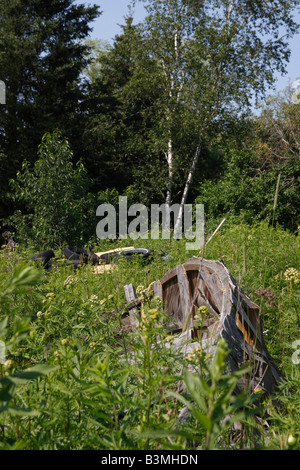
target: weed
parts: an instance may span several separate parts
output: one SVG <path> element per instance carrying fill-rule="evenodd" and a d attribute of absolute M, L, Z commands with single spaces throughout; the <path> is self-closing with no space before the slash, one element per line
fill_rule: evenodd
<path fill-rule="evenodd" d="M 148 286 L 178 264 L 199 253 L 186 253 L 184 240 L 136 240 L 134 245 L 154 249 L 154 259 L 146 265 L 137 259 L 130 262 L 121 259 L 114 270 L 96 274 L 93 266 L 85 265 L 75 271 L 63 265 L 48 273 L 26 261 L 34 252 L 17 245 L 14 255 L 4 256 L 0 252 L 0 341 L 5 345 L 6 359 L 0 365 L 0 432 L 2 448 L 47 449 L 107 449 L 138 450 L 238 448 L 231 446 L 232 424 L 241 421 L 244 430 L 238 445 L 245 449 L 253 448 L 253 422 L 249 411 L 253 404 L 248 395 L 233 393 L 241 373 L 228 375 L 226 367 L 226 351 L 222 342 L 213 358 L 207 356 L 204 351 L 195 350 L 193 356 L 185 356 L 171 345 L 173 337 L 167 329 L 163 305 L 148 293 Z M 285 375 L 285 381 L 277 396 L 280 407 L 275 407 L 274 402 L 262 398 L 256 411 L 263 416 L 268 409 L 268 426 L 255 441 L 256 448 L 285 449 L 298 449 L 300 432 L 299 365 L 292 363 L 293 345 L 299 338 L 299 237 L 261 222 L 255 226 L 239 225 L 224 226 L 204 249 L 204 258 L 222 259 L 232 274 L 251 298 L 260 306 L 266 344 L 270 352 Z M 130 331 L 124 322 L 124 286 L 130 283 L 135 285 L 142 300 L 142 314 L 136 332 Z M 95 252 L 112 248 L 111 241 L 99 241 L 99 245 L 91 247 Z M 181 421 L 183 406 L 189 411 L 189 420 Z M 166 262 L 160 255 L 161 249 L 172 256 Z M 204 312 L 200 311 L 198 319 L 200 331 Z M 115 243 L 114 248 L 125 244 Z"/>

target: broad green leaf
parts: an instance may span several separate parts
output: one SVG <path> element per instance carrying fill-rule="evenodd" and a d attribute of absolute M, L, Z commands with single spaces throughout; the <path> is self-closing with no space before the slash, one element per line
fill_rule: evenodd
<path fill-rule="evenodd" d="M 0 383 L 4 384 L 11 384 L 20 385 L 28 382 L 29 381 L 35 380 L 42 376 L 46 375 L 56 370 L 58 366 L 39 365 L 32 367 L 16 373 L 4 377 L 0 379 Z"/>
<path fill-rule="evenodd" d="M 24 408 L 12 406 L 8 406 L 7 411 L 7 412 L 10 416 L 31 417 L 35 417 L 40 415 L 40 412 L 36 410 L 33 410 L 29 408 Z"/>

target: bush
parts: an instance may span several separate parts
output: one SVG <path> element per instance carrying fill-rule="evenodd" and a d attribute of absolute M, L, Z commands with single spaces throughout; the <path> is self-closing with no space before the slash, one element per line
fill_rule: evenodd
<path fill-rule="evenodd" d="M 91 211 L 94 207 L 94 197 L 87 193 L 89 182 L 83 163 L 77 162 L 75 169 L 72 162 L 73 154 L 66 139 L 64 139 L 58 130 L 51 134 L 45 134 L 39 147 L 39 157 L 32 167 L 24 160 L 22 170 L 18 172 L 16 180 L 11 180 L 11 185 L 14 191 L 14 200 L 24 203 L 28 213 L 25 214 L 17 210 L 9 222 L 16 226 L 17 237 L 23 241 L 31 241 L 36 245 L 60 246 L 65 243 L 72 244 L 82 243 L 83 239 L 89 236 L 91 232 Z"/>
<path fill-rule="evenodd" d="M 274 164 L 271 171 L 263 171 L 259 174 L 249 175 L 246 167 L 236 165 L 234 161 L 230 162 L 224 174 L 218 181 L 210 180 L 204 181 L 199 188 L 199 193 L 194 203 L 204 204 L 209 229 L 217 225 L 223 219 L 225 214 L 230 212 L 236 223 L 254 224 L 259 221 L 267 221 L 272 224 L 277 223 L 284 228 L 295 231 L 299 222 L 299 199 L 300 165 L 299 160 L 293 159 L 280 164 Z M 278 192 L 276 189 L 279 180 Z M 277 194 L 276 204 L 275 198 Z"/>

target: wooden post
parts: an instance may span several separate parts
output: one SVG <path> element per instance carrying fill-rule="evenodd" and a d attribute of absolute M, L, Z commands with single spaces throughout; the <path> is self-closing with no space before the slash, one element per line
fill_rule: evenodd
<path fill-rule="evenodd" d="M 180 295 L 181 308 L 182 312 L 182 324 L 184 325 L 187 320 L 187 318 L 191 313 L 192 304 L 191 303 L 191 297 L 189 283 L 184 267 L 182 265 L 178 265 L 180 266 L 177 266 L 177 277 Z"/>
<path fill-rule="evenodd" d="M 160 281 L 155 281 L 153 285 L 154 297 L 161 297 L 159 298 L 163 299 L 163 296 L 162 285 Z"/>

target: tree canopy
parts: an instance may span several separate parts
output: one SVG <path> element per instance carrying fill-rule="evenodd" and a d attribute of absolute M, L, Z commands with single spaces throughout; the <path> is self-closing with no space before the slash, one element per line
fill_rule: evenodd
<path fill-rule="evenodd" d="M 82 121 L 81 105 L 84 98 L 81 75 L 87 64 L 89 47 L 84 41 L 91 30 L 91 22 L 100 14 L 98 6 L 75 5 L 73 0 L 14 0 L 9 2 L 0 0 L 0 78 L 6 84 L 6 105 L 0 107 L 0 149 L 7 158 L 3 161 L 6 177 L 12 177 L 20 167 L 24 158 L 33 161 L 37 158 L 37 149 L 45 132 L 50 132 L 57 128 L 66 133 L 74 145 L 78 143 Z M 7 186 L 2 176 L 1 186 L 7 190 Z"/>
<path fill-rule="evenodd" d="M 115 201 L 116 194 L 127 195 L 131 201 L 149 205 L 153 203 L 184 204 L 203 197 L 208 211 L 215 217 L 229 207 L 241 187 L 237 182 L 240 177 L 244 182 L 255 175 L 264 157 L 263 149 L 268 148 L 273 156 L 264 167 L 267 181 L 277 181 L 281 166 L 285 165 L 283 184 L 296 169 L 294 155 L 298 155 L 296 123 L 298 105 L 281 104 L 275 99 L 277 111 L 269 106 L 258 119 L 251 115 L 253 101 L 266 96 L 275 81 L 275 71 L 283 73 L 290 56 L 289 40 L 300 28 L 292 17 L 298 0 L 251 1 L 221 0 L 142 0 L 146 9 L 146 18 L 136 25 L 129 13 L 112 44 L 87 40 L 93 20 L 100 14 L 98 6 L 75 5 L 73 1 L 16 0 L 8 4 L 0 1 L 0 41 L 3 46 L 0 53 L 0 78 L 7 86 L 7 106 L 0 106 L 0 147 L 2 206 L 0 216 L 11 214 L 8 180 L 15 177 L 25 159 L 33 164 L 38 158 L 37 149 L 45 134 L 58 129 L 66 137 L 73 152 L 73 163 L 82 160 L 90 182 L 89 188 L 99 199 L 111 196 Z M 262 197 L 249 198 L 247 214 L 269 214 L 273 195 L 265 202 L 265 184 L 258 191 Z M 227 188 L 225 193 L 210 195 L 216 183 Z M 287 219 L 278 213 L 277 219 L 288 225 Z M 298 210 L 291 209 L 294 226 Z M 181 223 L 182 211 L 176 222 Z"/>

